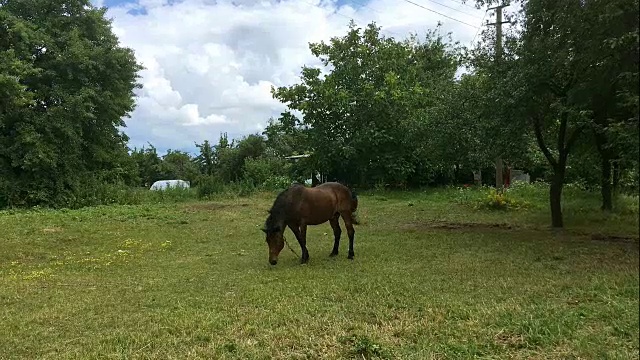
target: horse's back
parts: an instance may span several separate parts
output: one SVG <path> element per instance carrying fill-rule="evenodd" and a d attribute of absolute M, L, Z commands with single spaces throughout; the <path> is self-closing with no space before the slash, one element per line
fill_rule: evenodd
<path fill-rule="evenodd" d="M 331 199 L 336 212 L 342 212 L 349 211 L 352 206 L 352 193 L 350 189 L 344 185 L 336 182 L 326 182 L 308 190 L 315 190 L 322 193 L 326 197 Z"/>

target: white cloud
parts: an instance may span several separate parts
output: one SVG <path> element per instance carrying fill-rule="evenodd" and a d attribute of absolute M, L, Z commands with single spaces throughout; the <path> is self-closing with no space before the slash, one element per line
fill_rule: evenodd
<path fill-rule="evenodd" d="M 271 97 L 270 87 L 288 85 L 297 82 L 301 66 L 320 64 L 309 52 L 308 44 L 344 34 L 351 16 L 361 27 L 375 20 L 387 36 L 404 37 L 410 32 L 421 34 L 442 22 L 444 32 L 453 32 L 454 40 L 469 44 L 477 30 L 401 0 L 372 0 L 364 5 L 362 0 L 341 5 L 334 2 L 307 0 L 268 1 L 192 0 L 175 1 L 161 0 L 140 0 L 136 3 L 127 3 L 110 7 L 107 16 L 113 18 L 113 27 L 122 44 L 134 49 L 137 59 L 146 67 L 141 73 L 142 89 L 138 91 L 137 107 L 128 120 L 125 131 L 131 138 L 130 145 L 139 147 L 151 141 L 161 152 L 168 148 L 194 150 L 193 144 L 208 139 L 216 143 L 221 132 L 227 132 L 231 138 L 262 130 L 271 116 L 278 116 L 285 107 Z M 439 2 L 474 15 L 469 16 L 424 0 L 413 0 L 426 7 L 479 27 L 484 12 L 449 0 Z"/>

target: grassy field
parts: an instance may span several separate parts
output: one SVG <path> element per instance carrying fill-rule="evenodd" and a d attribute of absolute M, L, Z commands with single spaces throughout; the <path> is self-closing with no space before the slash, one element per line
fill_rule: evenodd
<path fill-rule="evenodd" d="M 346 260 L 347 241 L 344 235 L 338 258 L 328 258 L 333 242 L 329 224 L 309 228 L 310 264 L 299 266 L 297 257 L 285 247 L 277 267 L 268 266 L 264 235 L 259 228 L 275 195 L 263 193 L 241 198 L 222 198 L 210 201 L 101 207 L 64 211 L 37 210 L 0 213 L 0 359 L 152 358 L 171 359 L 336 359 L 340 358 L 441 359 L 461 358 L 524 359 L 638 359 L 639 323 L 638 199 L 623 198 L 618 211 L 609 215 L 598 212 L 598 197 L 567 189 L 565 205 L 566 230 L 550 231 L 545 194 L 532 187 L 513 194 L 523 206 L 507 211 L 476 210 L 472 205 L 485 198 L 485 192 L 457 189 L 406 193 L 380 192 L 360 195 L 359 224 L 356 228 L 355 261 Z M 286 237 L 297 253 L 301 251 L 289 230 Z"/>

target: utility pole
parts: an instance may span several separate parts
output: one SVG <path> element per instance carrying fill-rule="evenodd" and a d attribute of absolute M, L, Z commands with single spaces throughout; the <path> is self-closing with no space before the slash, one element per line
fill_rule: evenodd
<path fill-rule="evenodd" d="M 502 9 L 508 5 L 504 4 L 489 8 L 486 11 L 496 9 L 496 22 L 488 24 L 487 25 L 496 25 L 496 38 L 495 59 L 498 66 L 499 66 L 501 62 L 502 52 L 502 24 L 509 22 L 507 21 L 503 21 L 502 13 Z M 497 191 L 501 193 L 503 190 L 503 161 L 501 155 L 499 155 L 496 160 L 495 164 L 496 172 L 496 187 Z"/>

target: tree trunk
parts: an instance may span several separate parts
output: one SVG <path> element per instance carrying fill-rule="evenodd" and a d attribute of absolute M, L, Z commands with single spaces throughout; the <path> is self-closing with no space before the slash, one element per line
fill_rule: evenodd
<path fill-rule="evenodd" d="M 542 130 L 542 126 L 540 118 L 534 118 L 534 132 L 538 145 L 552 167 L 554 172 L 550 188 L 550 204 L 552 220 L 552 228 L 563 228 L 563 217 L 561 204 L 562 194 L 566 171 L 567 160 L 571 149 L 579 137 L 583 127 L 578 127 L 569 135 L 567 141 L 567 126 L 569 118 L 569 113 L 565 111 L 561 115 L 560 126 L 558 136 L 558 157 L 556 160 L 544 141 Z"/>
<path fill-rule="evenodd" d="M 610 158 L 603 153 L 601 156 L 601 187 L 602 201 L 601 210 L 606 211 L 611 211 L 613 206 L 612 201 L 612 185 L 611 181 L 612 175 L 612 166 Z"/>
<path fill-rule="evenodd" d="M 564 171 L 562 170 L 554 169 L 554 175 L 551 183 L 550 190 L 550 203 L 552 222 L 552 227 L 557 228 L 563 228 L 563 217 L 561 203 L 562 193 L 564 181 Z"/>
<path fill-rule="evenodd" d="M 601 193 L 602 199 L 601 210 L 606 211 L 612 210 L 612 187 L 611 183 L 612 179 L 612 165 L 610 153 L 606 147 L 608 142 L 606 136 L 601 132 L 593 130 L 594 132 L 596 143 L 596 149 L 597 149 L 601 159 Z"/>

